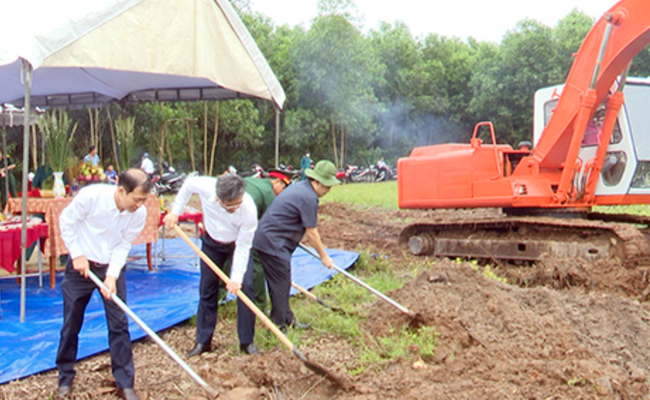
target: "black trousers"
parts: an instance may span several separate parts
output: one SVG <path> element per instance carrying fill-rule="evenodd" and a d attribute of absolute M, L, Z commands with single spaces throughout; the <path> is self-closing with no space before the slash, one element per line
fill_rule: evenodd
<path fill-rule="evenodd" d="M 201 260 L 200 296 L 196 320 L 197 326 L 196 343 L 206 346 L 210 346 L 217 320 L 218 312 L 219 293 L 222 282 L 219 278 L 203 260 Z M 222 270 L 227 260 L 232 259 L 235 247 L 235 243 L 230 243 L 226 244 L 215 241 L 205 232 L 202 236 L 202 251 Z"/>
<path fill-rule="evenodd" d="M 241 344 L 247 345 L 254 342 L 255 326 L 256 316 L 238 297 L 237 302 L 237 308 L 238 312 L 237 319 L 238 335 Z M 246 296 L 254 302 L 256 301 L 256 293 L 254 283 L 254 262 L 251 248 L 251 252 L 242 284 L 242 290 Z"/>
<path fill-rule="evenodd" d="M 255 315 L 238 297 L 237 302 L 237 324 L 239 340 L 241 344 L 247 345 L 254 342 L 255 326 Z M 255 260 L 254 256 L 256 253 L 251 249 L 246 271 L 242 283 L 242 290 L 250 300 L 259 304 L 260 297 L 257 296 L 256 277 L 259 277 L 255 268 Z M 231 260 L 227 260 L 223 267 L 219 265 L 220 269 L 228 276 L 231 270 Z M 262 283 L 264 292 L 266 295 L 266 288 L 264 280 Z M 262 280 L 264 279 L 261 263 L 259 266 L 262 276 Z"/>
<path fill-rule="evenodd" d="M 272 307 L 271 314 L 271 319 L 277 326 L 281 327 L 289 325 L 293 322 L 294 317 L 290 307 L 289 301 L 291 285 L 291 265 L 290 260 L 288 261 L 270 254 L 257 250 L 266 276 L 270 299 Z"/>
<path fill-rule="evenodd" d="M 61 287 L 63 299 L 64 318 L 56 362 L 59 373 L 58 381 L 60 386 L 65 385 L 71 385 L 75 375 L 74 364 L 76 360 L 78 345 L 78 335 L 83 323 L 85 310 L 93 292 L 97 287 L 91 280 L 80 275 L 72 266 L 72 261 L 69 257 Z M 135 372 L 133 362 L 132 348 L 126 315 L 116 304 L 102 296 L 108 326 L 112 373 L 116 381 L 117 386 L 121 388 L 133 388 Z M 116 282 L 117 295 L 126 303 L 126 289 L 124 271 L 122 271 Z M 104 280 L 108 266 L 90 262 L 90 269 L 97 275 L 99 279 Z"/>

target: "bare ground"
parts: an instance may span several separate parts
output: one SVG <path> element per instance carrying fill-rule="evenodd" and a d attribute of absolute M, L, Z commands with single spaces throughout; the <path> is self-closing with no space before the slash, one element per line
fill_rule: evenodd
<path fill-rule="evenodd" d="M 339 386 L 315 374 L 283 347 L 278 346 L 261 356 L 250 357 L 238 354 L 235 328 L 220 320 L 213 343 L 219 350 L 188 360 L 189 365 L 220 393 L 219 399 L 347 399 L 352 400 L 393 399 L 650 399 L 648 376 L 650 372 L 650 310 L 647 303 L 637 301 L 647 297 L 648 271 L 646 266 L 626 270 L 615 260 L 588 265 L 574 260 L 548 261 L 525 267 L 501 265 L 496 270 L 511 282 L 526 283 L 527 287 L 505 284 L 481 275 L 469 263 L 429 259 L 425 270 L 401 289 L 388 294 L 395 300 L 423 316 L 426 324 L 435 328 L 438 342 L 434 356 L 425 360 L 425 368 L 415 368 L 418 356 L 396 360 L 380 369 L 370 369 L 354 378 L 347 371 L 357 359 L 354 349 L 344 340 L 331 335 L 302 350 L 308 358 L 341 377 L 347 384 Z M 341 204 L 321 205 L 320 231 L 327 246 L 356 251 L 360 249 L 389 257 L 395 269 L 401 269 L 411 258 L 396 244 L 399 233 L 406 224 L 424 219 L 445 218 L 455 214 L 415 211 L 360 210 Z M 150 340 L 142 340 L 133 345 L 137 373 L 136 387 L 143 399 L 206 399 L 205 392 Z M 106 353 L 78 362 L 74 399 L 116 399 L 109 357 Z M 56 371 L 51 371 L 0 386 L 0 399 L 48 399 L 56 390 Z M 370 318 L 361 327 L 366 334 L 378 336 L 410 323 L 410 318 L 385 303 L 374 303 Z M 179 354 L 184 354 L 194 343 L 194 326 L 182 324 L 162 332 L 161 337 Z"/>

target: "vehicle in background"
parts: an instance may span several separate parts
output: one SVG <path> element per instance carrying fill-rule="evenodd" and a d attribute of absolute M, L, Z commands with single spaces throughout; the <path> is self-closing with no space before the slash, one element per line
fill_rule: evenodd
<path fill-rule="evenodd" d="M 415 254 L 521 261 L 536 261 L 544 257 L 567 259 L 580 258 L 589 261 L 618 258 L 628 267 L 650 263 L 650 245 L 646 238 L 650 217 L 620 214 L 600 214 L 591 211 L 596 205 L 650 204 L 650 81 L 645 78 L 627 78 L 627 71 L 633 58 L 650 43 L 650 3 L 646 0 L 621 0 L 594 24 L 577 53 L 565 84 L 537 92 L 534 113 L 534 146 L 512 147 L 506 144 L 498 144 L 493 125 L 489 122 L 479 122 L 475 127 L 469 143 L 451 143 L 414 148 L 409 157 L 398 160 L 398 203 L 401 208 L 429 209 L 446 208 L 500 208 L 503 214 L 493 218 L 474 218 L 443 222 L 420 222 L 409 226 L 401 232 L 400 239 Z M 486 142 L 480 137 L 480 133 L 488 133 Z"/>

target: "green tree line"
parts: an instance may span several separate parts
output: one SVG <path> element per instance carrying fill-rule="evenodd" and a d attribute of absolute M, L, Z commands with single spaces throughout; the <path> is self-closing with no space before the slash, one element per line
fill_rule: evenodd
<path fill-rule="evenodd" d="M 317 14 L 308 27 L 277 25 L 267 16 L 251 11 L 249 0 L 234 0 L 234 5 L 284 88 L 288 98 L 280 115 L 280 163 L 298 165 L 301 155 L 310 150 L 313 159 L 332 159 L 338 165 L 375 163 L 380 156 L 393 163 L 397 158 L 407 156 L 413 147 L 453 141 L 467 143 L 475 123 L 488 120 L 494 124 L 499 142 L 516 145 L 518 141 L 531 138 L 534 91 L 542 87 L 562 83 L 567 75 L 575 53 L 595 20 L 576 10 L 563 17 L 554 28 L 530 19 L 522 20 L 509 30 L 498 43 L 431 34 L 415 38 L 404 22 L 382 23 L 374 29 L 364 30 L 353 0 L 319 0 Z M 155 162 L 167 161 L 178 169 L 217 174 L 233 164 L 238 170 L 248 170 L 255 162 L 268 169 L 275 165 L 275 108 L 267 101 L 235 100 L 220 102 L 138 104 L 121 108 L 115 105 L 99 110 L 78 110 L 69 112 L 78 125 L 75 153 L 82 158 L 90 144 L 97 144 L 105 165 L 127 156 L 135 166 L 142 152 L 149 152 Z M 630 75 L 650 76 L 650 54 L 646 48 L 632 64 Z M 121 143 L 115 131 L 115 121 L 130 118 L 134 132 L 131 144 Z M 32 163 L 36 166 L 45 160 L 37 151 Z"/>

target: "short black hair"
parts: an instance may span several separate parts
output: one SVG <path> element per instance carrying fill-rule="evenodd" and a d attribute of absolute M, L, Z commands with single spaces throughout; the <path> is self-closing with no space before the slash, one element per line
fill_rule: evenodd
<path fill-rule="evenodd" d="M 96 149 L 96 146 L 94 145 L 90 145 L 89 148 L 89 152 L 91 152 Z"/>
<path fill-rule="evenodd" d="M 243 195 L 245 191 L 245 187 L 246 183 L 243 178 L 236 174 L 227 173 L 218 177 L 216 187 L 216 194 L 219 199 L 226 202 L 229 202 L 238 198 Z"/>
<path fill-rule="evenodd" d="M 119 177 L 119 186 L 125 189 L 126 194 L 128 194 L 135 190 L 139 186 L 144 193 L 148 193 L 152 191 L 153 185 L 151 177 L 139 168 L 129 168 L 129 169 L 121 173 Z"/>

